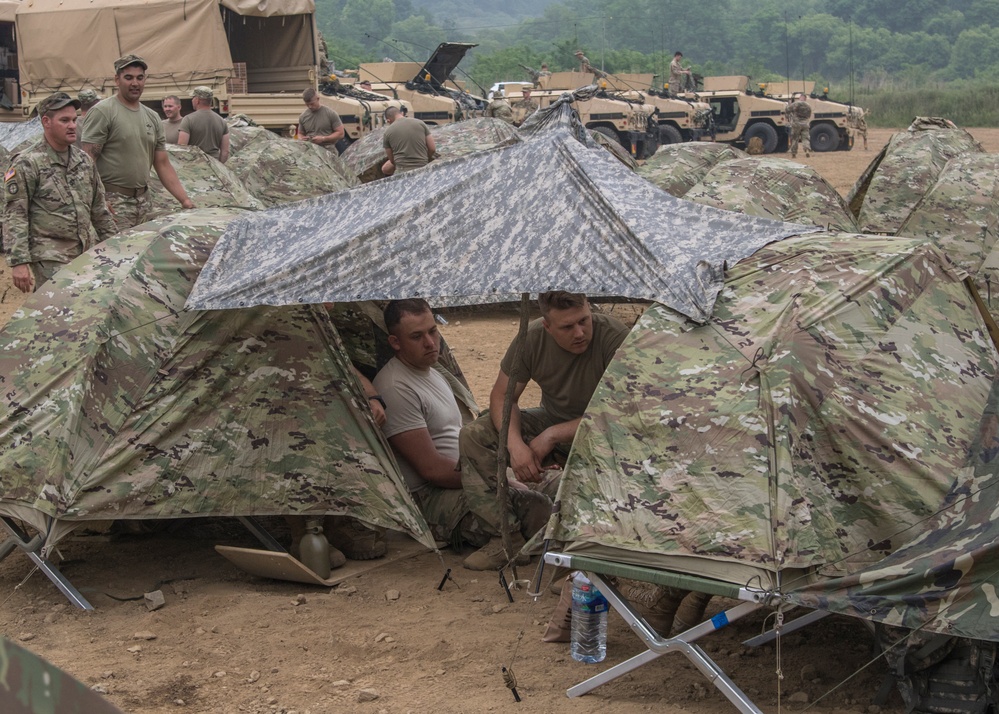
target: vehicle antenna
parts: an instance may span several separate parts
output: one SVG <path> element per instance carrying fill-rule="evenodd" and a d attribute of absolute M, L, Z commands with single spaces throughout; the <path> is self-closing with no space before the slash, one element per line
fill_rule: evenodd
<path fill-rule="evenodd" d="M 330 53 L 327 54 L 334 59 L 344 63 L 351 62 L 348 58 Z M 385 83 L 385 80 L 379 77 L 373 73 L 369 71 L 369 73 L 376 80 L 381 83 Z M 389 85 L 392 91 L 394 99 L 399 100 L 398 95 L 394 87 Z"/>
<path fill-rule="evenodd" d="M 785 26 L 785 42 L 786 64 L 786 73 L 788 88 L 788 94 L 791 90 L 790 61 L 789 56 L 789 34 L 787 14 L 786 9 L 784 14 Z"/>
<path fill-rule="evenodd" d="M 855 101 L 854 92 L 854 63 L 853 52 L 852 29 L 852 18 L 849 25 L 849 56 L 850 78 L 849 105 L 853 106 Z"/>

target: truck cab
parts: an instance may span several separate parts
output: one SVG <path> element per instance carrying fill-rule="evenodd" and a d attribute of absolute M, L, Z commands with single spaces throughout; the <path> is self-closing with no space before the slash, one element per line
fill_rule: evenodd
<path fill-rule="evenodd" d="M 704 88 L 696 93 L 697 99 L 710 105 L 713 117 L 716 141 L 745 147 L 755 138 L 760 138 L 765 154 L 786 150 L 788 143 L 787 128 L 788 124 L 784 112 L 786 103 L 770 98 L 755 95 L 746 90 L 750 79 L 746 76 L 704 77 Z"/>

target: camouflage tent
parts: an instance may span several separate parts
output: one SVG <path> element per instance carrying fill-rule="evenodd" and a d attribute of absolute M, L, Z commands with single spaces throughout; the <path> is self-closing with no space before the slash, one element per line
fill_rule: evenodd
<path fill-rule="evenodd" d="M 263 204 L 247 191 L 239 179 L 223 164 L 203 152 L 200 148 L 168 144 L 166 148 L 171 162 L 188 195 L 198 208 L 245 208 L 251 210 L 263 210 Z M 149 183 L 152 206 L 149 218 L 154 219 L 180 210 L 179 204 L 163 187 L 155 171 L 151 171 Z"/>
<path fill-rule="evenodd" d="M 250 193 L 268 207 L 334 192 L 358 184 L 338 155 L 309 142 L 285 139 L 261 127 L 230 127 L 234 147 L 226 166 L 242 183 Z"/>
<path fill-rule="evenodd" d="M 510 146 L 473 154 L 342 192 L 235 221 L 217 245 L 191 297 L 192 307 L 215 309 L 264 304 L 287 304 L 425 296 L 441 304 L 475 304 L 519 299 L 521 294 L 558 288 L 597 295 L 626 296 L 659 300 L 700 322 L 708 318 L 727 263 L 734 263 L 767 243 L 811 229 L 715 209 L 675 199 L 635 174 L 590 140 L 571 110 L 571 93 L 531 116 L 521 130 L 531 139 Z"/>
<path fill-rule="evenodd" d="M 189 290 L 219 235 L 239 211 L 203 208 L 162 218 L 106 241 L 67 265 L 39 292 L 33 294 L 0 335 L 0 376 L 3 405 L 0 427 L 0 513 L 30 523 L 51 545 L 84 520 L 320 513 L 348 513 L 372 524 L 407 531 L 430 548 L 434 544 L 371 415 L 328 314 L 323 307 L 260 308 L 223 313 L 183 310 Z"/>
<path fill-rule="evenodd" d="M 679 198 L 683 198 L 687 191 L 700 181 L 712 167 L 721 162 L 748 157 L 746 153 L 727 144 L 711 142 L 688 142 L 684 143 L 664 145 L 638 169 L 638 173 L 664 190 Z"/>
<path fill-rule="evenodd" d="M 820 226 L 829 230 L 857 232 L 857 225 L 842 197 L 811 167 L 784 159 L 767 157 L 747 157 L 718 163 L 695 185 L 686 192 L 683 198 L 702 204 L 753 215 L 791 222 Z"/>
<path fill-rule="evenodd" d="M 899 236 L 930 239 L 952 260 L 969 272 L 975 280 L 979 292 L 995 315 L 999 306 L 999 254 L 996 247 L 999 234 L 999 154 L 968 153 L 947 161 L 935 184 L 919 202 L 897 231 Z"/>
<path fill-rule="evenodd" d="M 983 148 L 971 135 L 946 119 L 917 117 L 906 131 L 895 134 L 867 168 L 852 188 L 847 198 L 851 212 L 856 216 L 860 230 L 866 233 L 895 234 L 916 204 L 935 183 L 948 160 L 969 153 L 982 153 Z"/>
<path fill-rule="evenodd" d="M 561 514 L 547 536 L 570 542 L 567 551 L 696 575 L 785 596 L 876 564 L 932 525 L 927 521 L 945 505 L 978 436 L 999 358 L 962 275 L 936 248 L 922 241 L 831 233 L 796 237 L 765 247 L 731 269 L 711 320 L 699 326 L 661 305 L 647 310 L 608 368 L 579 428 L 560 488 Z"/>
<path fill-rule="evenodd" d="M 431 128 L 436 144 L 438 159 L 449 159 L 500 146 L 505 146 L 522 141 L 516 129 L 502 120 L 491 118 L 478 118 Z M 379 127 L 351 145 L 344 151 L 342 158 L 351 173 L 364 183 L 384 177 L 380 169 L 385 160 L 385 151 L 382 144 L 386 127 Z"/>

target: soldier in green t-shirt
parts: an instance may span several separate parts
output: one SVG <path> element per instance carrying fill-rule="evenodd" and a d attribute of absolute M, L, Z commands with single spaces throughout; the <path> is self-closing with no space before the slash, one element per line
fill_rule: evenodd
<path fill-rule="evenodd" d="M 227 161 L 229 155 L 230 141 L 228 125 L 222 117 L 213 111 L 213 92 L 209 86 L 197 86 L 192 92 L 192 103 L 195 111 L 182 119 L 178 134 L 178 144 L 182 146 L 190 145 L 199 147 L 207 154 L 223 163 Z"/>
<path fill-rule="evenodd" d="M 159 116 L 140 101 L 145 87 L 147 64 L 141 57 L 131 54 L 117 59 L 114 64 L 117 94 L 100 102 L 89 112 L 82 140 L 84 149 L 95 162 L 106 192 L 108 204 L 121 231 L 146 221 L 151 204 L 148 188 L 148 179 L 151 169 L 155 170 L 164 188 L 186 209 L 194 208 L 171 163 L 165 148 L 165 137 Z"/>

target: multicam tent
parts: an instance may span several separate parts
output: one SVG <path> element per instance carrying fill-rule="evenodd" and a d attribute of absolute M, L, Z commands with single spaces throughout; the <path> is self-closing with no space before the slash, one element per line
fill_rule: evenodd
<path fill-rule="evenodd" d="M 923 550 L 960 548 L 961 528 L 943 531 L 946 544 L 930 532 L 934 515 L 971 486 L 964 466 L 976 447 L 999 362 L 999 355 L 961 273 L 933 245 L 920 241 L 833 233 L 794 237 L 768 246 L 731 268 L 711 320 L 699 326 L 661 305 L 647 310 L 610 365 L 579 428 L 560 488 L 562 512 L 547 536 L 569 542 L 568 552 L 708 577 L 734 585 L 779 593 L 795 601 L 862 614 L 864 596 L 879 593 L 907 612 L 892 619 L 952 632 L 953 625 L 920 608 L 923 570 L 906 580 L 896 568 L 895 581 L 880 592 L 876 573 L 893 575 L 885 556 L 923 537 Z M 958 561 L 938 574 L 937 588 L 974 582 L 976 561 Z M 999 640 L 999 628 L 982 620 L 962 631 Z M 996 449 L 991 437 L 979 458 L 992 460 Z M 996 601 L 988 588 L 974 596 L 980 604 Z M 986 503 L 960 506 L 987 511 L 996 500 L 992 495 Z M 981 524 L 964 534 L 978 544 Z"/>
<path fill-rule="evenodd" d="M 76 259 L 30 298 L 0 335 L 0 370 L 4 406 L 0 420 L 0 513 L 29 523 L 52 545 L 81 522 L 92 520 L 346 512 L 376 526 L 406 530 L 430 548 L 434 543 L 398 472 L 388 446 L 376 428 L 329 315 L 320 307 L 258 308 L 224 313 L 183 310 L 187 294 L 219 235 L 239 210 L 203 209 L 174 214 L 108 240 Z"/>
<path fill-rule="evenodd" d="M 946 119 L 917 117 L 906 131 L 895 134 L 853 186 L 847 198 L 851 212 L 856 216 L 860 230 L 866 233 L 895 234 L 916 204 L 935 183 L 949 159 L 971 153 L 982 153 L 984 148 L 967 132 L 958 128 Z"/>
<path fill-rule="evenodd" d="M 284 139 L 261 127 L 248 126 L 244 127 L 229 127 L 234 146 L 226 167 L 240 180 L 247 190 L 267 207 L 320 195 L 357 185 L 357 181 L 336 154 L 309 142 Z"/>
<path fill-rule="evenodd" d="M 168 144 L 166 148 L 172 165 L 188 195 L 198 208 L 244 208 L 250 210 L 263 210 L 263 204 L 247 191 L 240 180 L 223 164 L 204 153 L 200 148 Z M 180 210 L 179 204 L 163 187 L 156 172 L 151 171 L 149 183 L 152 208 L 149 215 L 150 219 L 161 217 Z"/>
<path fill-rule="evenodd" d="M 999 253 L 996 248 L 999 235 L 999 155 L 973 152 L 958 156 L 947 162 L 935 183 L 918 203 L 902 224 L 897 233 L 901 236 L 931 240 L 952 260 L 967 271 L 975 280 L 979 293 L 996 315 L 996 301 L 999 297 Z"/>
<path fill-rule="evenodd" d="M 521 298 L 521 294 L 558 288 L 597 295 L 630 296 L 658 300 L 701 322 L 709 317 L 727 263 L 732 264 L 770 242 L 811 229 L 737 214 L 678 200 L 642 179 L 588 139 L 573 117 L 568 95 L 524 123 L 531 139 L 514 145 L 462 157 L 342 192 L 235 221 L 220 240 L 191 297 L 192 307 L 214 309 L 263 304 L 283 304 L 425 296 L 441 304 L 476 304 Z"/>
<path fill-rule="evenodd" d="M 683 195 L 686 200 L 747 214 L 791 222 L 820 226 L 829 230 L 857 232 L 857 225 L 842 197 L 811 167 L 781 158 L 748 157 L 723 161 L 712 167 L 702 179 Z"/>
<path fill-rule="evenodd" d="M 709 170 L 720 162 L 748 157 L 746 153 L 727 144 L 711 142 L 687 142 L 663 146 L 638 169 L 638 173 L 662 189 L 677 197 L 681 198 L 706 175 Z"/>

